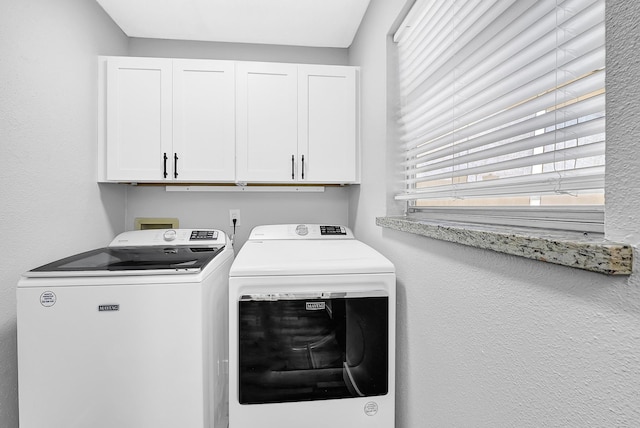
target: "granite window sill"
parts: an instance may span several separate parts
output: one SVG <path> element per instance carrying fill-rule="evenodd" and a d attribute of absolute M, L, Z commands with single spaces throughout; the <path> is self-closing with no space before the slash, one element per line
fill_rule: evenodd
<path fill-rule="evenodd" d="M 607 241 L 602 234 L 587 234 L 572 232 L 552 231 L 524 228 L 506 227 L 414 219 L 402 216 L 396 217 L 377 217 L 375 222 L 378 226 L 437 239 L 495 251 L 527 258 L 610 275 L 628 275 L 632 273 L 633 250 L 630 245 Z"/>

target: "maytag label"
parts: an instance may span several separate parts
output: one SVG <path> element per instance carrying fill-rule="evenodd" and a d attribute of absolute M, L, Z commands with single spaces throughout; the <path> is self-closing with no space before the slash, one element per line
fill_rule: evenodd
<path fill-rule="evenodd" d="M 325 302 L 306 302 L 306 310 L 314 311 L 315 310 L 324 310 L 325 308 Z"/>
<path fill-rule="evenodd" d="M 119 311 L 119 304 L 110 304 L 108 305 L 99 305 L 98 309 L 102 312 L 103 311 Z"/>

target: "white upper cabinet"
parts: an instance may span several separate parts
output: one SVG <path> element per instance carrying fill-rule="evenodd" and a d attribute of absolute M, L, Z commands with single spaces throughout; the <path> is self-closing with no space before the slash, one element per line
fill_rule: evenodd
<path fill-rule="evenodd" d="M 101 57 L 100 62 L 99 180 L 126 182 L 238 183 L 311 184 L 346 184 L 359 182 L 359 156 L 357 67 L 250 62 L 122 57 Z"/>
<path fill-rule="evenodd" d="M 256 63 L 237 63 L 236 71 L 237 75 L 236 85 L 237 97 L 236 131 L 237 177 L 238 182 L 292 182 L 296 179 L 295 168 L 297 156 L 298 125 L 297 82 L 297 66 L 290 64 Z"/>
<path fill-rule="evenodd" d="M 234 62 L 201 60 L 173 60 L 173 178 L 182 181 L 233 181 L 235 177 L 235 134 L 234 89 L 235 75 Z"/>
<path fill-rule="evenodd" d="M 163 172 L 164 159 L 161 154 L 166 153 L 170 154 L 172 134 L 172 71 L 171 60 L 146 58 L 130 58 L 118 57 L 107 60 L 107 74 L 106 96 L 107 100 L 106 121 L 106 179 L 118 181 L 143 180 L 151 181 L 164 179 Z"/>
<path fill-rule="evenodd" d="M 306 182 L 339 183 L 353 183 L 358 181 L 358 169 L 357 88 L 356 69 L 352 67 L 303 65 L 298 68 L 299 120 L 298 145 L 299 179 Z"/>
<path fill-rule="evenodd" d="M 354 183 L 358 181 L 357 86 L 356 67 L 280 64 L 263 63 L 237 63 L 237 181 L 244 182 L 296 183 Z"/>
<path fill-rule="evenodd" d="M 233 62 L 218 61 L 115 57 L 107 59 L 107 76 L 106 179 L 110 181 L 131 181 L 150 182 L 173 181 L 193 182 L 206 181 L 234 181 L 235 177 L 235 68 Z"/>

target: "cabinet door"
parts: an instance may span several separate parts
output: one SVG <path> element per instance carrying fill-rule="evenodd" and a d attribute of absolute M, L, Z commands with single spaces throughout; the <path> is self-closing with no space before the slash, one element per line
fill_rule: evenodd
<path fill-rule="evenodd" d="M 234 63 L 225 61 L 195 60 L 177 60 L 173 60 L 173 139 L 172 178 L 183 181 L 233 181 L 235 177 L 235 74 Z"/>
<path fill-rule="evenodd" d="M 295 164 L 297 157 L 297 66 L 290 64 L 247 63 L 237 63 L 236 82 L 237 86 L 237 130 L 236 134 L 237 152 L 237 182 L 293 182 L 296 178 Z"/>
<path fill-rule="evenodd" d="M 358 167 L 357 92 L 356 67 L 301 65 L 299 69 L 299 159 L 300 179 L 305 182 L 334 183 L 353 183 L 358 181 Z"/>
<path fill-rule="evenodd" d="M 132 58 L 114 57 L 107 60 L 107 179 L 119 181 L 156 181 L 164 179 L 164 168 L 163 153 L 170 155 L 172 132 L 171 98 L 172 94 L 172 77 L 171 60 L 147 58 Z"/>

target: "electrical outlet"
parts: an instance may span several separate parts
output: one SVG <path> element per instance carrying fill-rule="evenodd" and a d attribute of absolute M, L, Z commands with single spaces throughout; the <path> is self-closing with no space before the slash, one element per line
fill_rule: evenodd
<path fill-rule="evenodd" d="M 229 216 L 230 226 L 234 227 L 233 219 L 234 221 L 235 218 L 236 222 L 235 226 L 237 227 L 241 225 L 240 216 L 240 210 L 238 209 L 230 209 L 229 212 Z"/>

